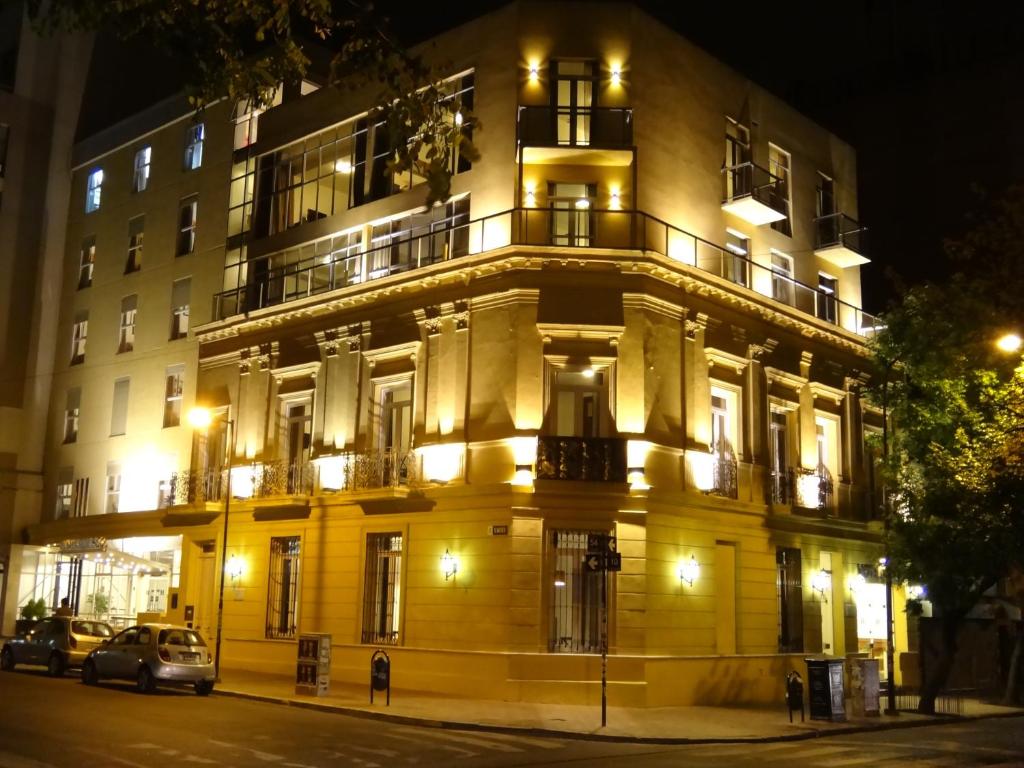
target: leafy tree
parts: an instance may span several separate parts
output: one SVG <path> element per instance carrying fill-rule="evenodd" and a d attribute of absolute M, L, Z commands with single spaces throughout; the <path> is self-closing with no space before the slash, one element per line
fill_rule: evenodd
<path fill-rule="evenodd" d="M 893 578 L 924 584 L 941 625 L 942 646 L 938 661 L 922 682 L 920 711 L 934 712 L 934 701 L 953 665 L 959 624 L 986 591 L 1024 564 L 1024 367 L 1019 353 L 1008 355 L 997 350 L 995 341 L 1008 330 L 1024 331 L 1024 241 L 1024 189 L 1015 189 L 976 219 L 965 236 L 946 245 L 955 273 L 943 284 L 927 283 L 909 289 L 884 319 L 886 327 L 872 343 L 878 371 L 870 396 L 887 411 L 887 550 Z"/>
<path fill-rule="evenodd" d="M 105 30 L 123 39 L 141 39 L 173 57 L 182 66 L 190 101 L 198 110 L 223 98 L 259 107 L 269 104 L 280 84 L 298 83 L 315 70 L 326 76 L 329 86 L 377 89 L 374 114 L 384 116 L 394 154 L 388 171 L 400 173 L 413 170 L 428 181 L 427 205 L 450 198 L 450 159 L 455 151 L 472 161 L 479 157 L 468 130 L 474 119 L 460 99 L 444 99 L 439 72 L 405 50 L 387 31 L 386 21 L 376 13 L 372 5 L 350 0 L 25 0 L 34 28 L 41 33 Z"/>

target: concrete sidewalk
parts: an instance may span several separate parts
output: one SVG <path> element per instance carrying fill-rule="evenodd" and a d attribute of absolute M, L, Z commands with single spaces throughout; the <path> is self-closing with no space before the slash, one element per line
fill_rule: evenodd
<path fill-rule="evenodd" d="M 327 697 L 296 695 L 293 678 L 225 668 L 217 693 L 403 723 L 438 727 L 515 732 L 562 737 L 657 743 L 676 743 L 797 740 L 835 734 L 931 725 L 959 719 L 943 716 L 930 717 L 904 711 L 894 717 L 851 718 L 844 724 L 809 720 L 789 723 L 786 707 L 674 707 L 643 709 L 608 707 L 608 727 L 600 728 L 600 706 L 541 704 L 460 698 L 393 689 L 390 706 L 386 706 L 384 693 L 375 694 L 375 704 L 369 704 L 369 687 L 333 682 Z M 988 704 L 978 700 L 964 700 L 964 718 L 1024 715 L 1024 710 Z"/>

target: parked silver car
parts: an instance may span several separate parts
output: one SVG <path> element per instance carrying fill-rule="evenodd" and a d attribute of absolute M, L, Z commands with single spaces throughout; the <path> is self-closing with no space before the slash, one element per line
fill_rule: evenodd
<path fill-rule="evenodd" d="M 145 693 L 151 692 L 158 684 L 177 685 L 192 685 L 198 695 L 207 695 L 213 690 L 215 677 L 212 656 L 202 636 L 193 629 L 165 624 L 144 624 L 126 629 L 89 653 L 82 666 L 82 681 L 88 685 L 95 685 L 99 680 L 108 678 L 134 680 L 139 691 Z"/>
<path fill-rule="evenodd" d="M 114 636 L 112 628 L 104 622 L 76 617 L 53 616 L 40 621 L 27 633 L 8 640 L 0 651 L 0 668 L 11 671 L 19 664 L 46 666 L 50 675 L 60 677 L 68 668 L 81 666 L 89 652 Z"/>

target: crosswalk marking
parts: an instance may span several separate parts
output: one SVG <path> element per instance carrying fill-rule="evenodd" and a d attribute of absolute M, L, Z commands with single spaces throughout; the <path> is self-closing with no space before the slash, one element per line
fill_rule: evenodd
<path fill-rule="evenodd" d="M 429 738 L 447 741 L 449 740 L 496 751 L 511 753 L 524 751 L 523 749 L 502 743 L 472 736 L 460 735 L 451 731 L 436 732 L 428 730 L 402 729 L 396 729 L 401 732 L 415 734 L 423 738 Z"/>
<path fill-rule="evenodd" d="M 473 751 L 447 744 L 437 744 L 437 748 L 455 752 L 467 757 L 473 757 L 479 754 Z M 398 740 L 412 743 L 421 748 L 423 745 L 421 739 L 403 735 L 392 732 L 386 732 L 387 737 Z"/>
<path fill-rule="evenodd" d="M 487 732 L 486 735 L 487 739 L 495 739 L 509 741 L 545 749 L 561 749 L 565 747 L 565 743 L 554 739 L 541 738 L 509 733 Z"/>

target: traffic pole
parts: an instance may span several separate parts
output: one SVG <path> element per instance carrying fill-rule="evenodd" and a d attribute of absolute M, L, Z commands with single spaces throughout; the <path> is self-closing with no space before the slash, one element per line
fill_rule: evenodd
<path fill-rule="evenodd" d="M 602 662 L 601 685 L 601 728 L 606 727 L 607 719 L 607 662 L 608 640 L 608 570 L 604 569 L 602 575 Z"/>

